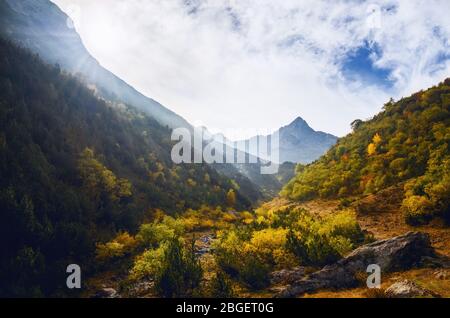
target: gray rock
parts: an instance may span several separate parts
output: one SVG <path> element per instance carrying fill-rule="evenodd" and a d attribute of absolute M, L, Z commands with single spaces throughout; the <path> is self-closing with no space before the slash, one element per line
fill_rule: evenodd
<path fill-rule="evenodd" d="M 306 275 L 306 268 L 304 267 L 296 267 L 294 268 L 289 270 L 285 269 L 277 271 L 275 271 L 270 274 L 270 278 L 271 284 L 275 285 L 282 284 L 284 285 L 291 284 L 305 277 Z"/>
<path fill-rule="evenodd" d="M 154 288 L 154 281 L 149 279 L 143 279 L 139 281 L 130 286 L 128 292 L 131 297 L 141 297 L 146 295 L 152 293 L 152 292 Z"/>
<path fill-rule="evenodd" d="M 423 265 L 424 266 L 432 268 L 450 268 L 450 260 L 445 256 L 436 257 L 424 256 L 423 258 L 422 256 L 421 262 Z"/>
<path fill-rule="evenodd" d="M 198 245 L 196 245 L 195 252 L 196 255 L 199 256 L 210 253 L 212 250 L 211 246 L 213 239 L 214 241 L 214 237 L 212 234 L 208 234 L 203 236 L 198 239 Z"/>
<path fill-rule="evenodd" d="M 417 232 L 409 232 L 409 233 L 389 239 L 379 241 L 359 247 L 346 257 L 331 265 L 326 266 L 321 270 L 315 272 L 308 276 L 293 283 L 275 296 L 280 297 L 292 297 L 326 288 L 339 289 L 357 287 L 361 282 L 355 277 L 357 273 L 366 272 L 367 267 L 371 264 L 375 264 L 379 265 L 383 273 L 406 270 L 420 265 L 423 256 L 436 257 L 430 242 L 428 234 Z"/>
<path fill-rule="evenodd" d="M 395 283 L 386 289 L 385 293 L 387 297 L 392 298 L 405 298 L 426 297 L 439 297 L 439 295 L 429 290 L 420 287 L 412 281 L 404 280 L 399 282 Z"/>
<path fill-rule="evenodd" d="M 120 297 L 117 291 L 113 288 L 103 288 L 97 292 L 95 296 L 97 298 L 118 298 Z"/>

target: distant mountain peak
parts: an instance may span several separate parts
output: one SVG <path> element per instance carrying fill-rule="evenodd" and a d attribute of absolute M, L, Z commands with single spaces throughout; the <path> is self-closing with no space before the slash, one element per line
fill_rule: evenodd
<path fill-rule="evenodd" d="M 309 125 L 303 118 L 299 116 L 287 126 L 280 128 L 280 152 L 281 162 L 285 162 L 287 161 L 301 163 L 308 163 L 313 161 L 325 153 L 331 146 L 335 144 L 337 137 L 320 131 L 316 131 L 312 128 Z"/>
<path fill-rule="evenodd" d="M 302 117 L 298 116 L 289 124 L 278 129 L 279 135 L 279 150 L 280 160 L 278 162 L 309 163 L 315 160 L 325 153 L 328 149 L 336 143 L 337 137 L 330 134 L 319 131 L 315 131 Z M 268 138 L 273 134 L 268 136 L 255 136 L 247 140 L 248 141 L 257 138 Z M 250 152 L 252 155 L 256 156 L 259 154 Z M 240 148 L 241 151 L 246 149 Z"/>
<path fill-rule="evenodd" d="M 302 125 L 308 126 L 309 127 L 308 123 L 301 117 L 299 115 L 295 120 L 290 123 L 292 124 L 289 124 L 289 126 L 293 125 L 297 126 Z"/>
<path fill-rule="evenodd" d="M 286 130 L 291 130 L 307 132 L 314 132 L 314 128 L 313 130 L 309 125 L 301 116 L 298 117 L 288 125 L 281 128 L 281 129 Z"/>

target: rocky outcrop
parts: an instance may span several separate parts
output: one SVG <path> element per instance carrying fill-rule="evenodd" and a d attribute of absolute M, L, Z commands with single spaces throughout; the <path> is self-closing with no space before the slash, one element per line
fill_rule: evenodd
<path fill-rule="evenodd" d="M 422 297 L 420 298 L 429 297 L 439 297 L 439 295 L 429 290 L 423 288 L 419 286 L 415 283 L 408 280 L 404 280 L 399 282 L 395 283 L 385 290 L 385 295 L 390 298 L 413 298 Z"/>
<path fill-rule="evenodd" d="M 296 268 L 289 269 L 285 269 L 273 272 L 270 275 L 270 280 L 272 285 L 276 285 L 281 284 L 285 285 L 287 284 L 291 284 L 303 278 L 307 275 L 307 271 L 305 267 L 294 267 Z"/>
<path fill-rule="evenodd" d="M 322 269 L 295 282 L 285 288 L 277 294 L 277 297 L 294 297 L 302 294 L 316 291 L 320 289 L 338 289 L 357 287 L 361 282 L 357 277 L 359 273 L 365 273 L 369 265 L 376 264 L 380 266 L 382 273 L 406 270 L 420 265 L 423 257 L 429 257 L 434 258 L 435 254 L 430 242 L 428 234 L 417 232 L 409 232 L 409 233 L 389 239 L 379 241 L 359 247 L 346 257 L 331 265 L 326 266 Z"/>

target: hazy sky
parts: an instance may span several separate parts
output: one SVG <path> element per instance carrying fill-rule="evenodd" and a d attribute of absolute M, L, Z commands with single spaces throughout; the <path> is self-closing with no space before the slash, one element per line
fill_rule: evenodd
<path fill-rule="evenodd" d="M 355 118 L 366 119 L 376 114 L 390 97 L 397 99 L 418 90 L 432 86 L 450 75 L 449 19 L 450 1 L 388 0 L 363 1 L 273 0 L 69 0 L 52 0 L 72 17 L 86 47 L 101 64 L 148 96 L 155 99 L 196 125 L 205 125 L 213 131 L 247 127 L 276 129 L 301 115 L 313 128 L 342 136 L 351 130 L 349 125 Z"/>

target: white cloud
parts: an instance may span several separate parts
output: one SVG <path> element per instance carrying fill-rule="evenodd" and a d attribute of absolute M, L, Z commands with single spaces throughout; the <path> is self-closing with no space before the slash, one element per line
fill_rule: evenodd
<path fill-rule="evenodd" d="M 447 15 L 450 10 L 450 2 L 446 0 L 423 1 L 417 0 L 342 1 L 292 0 L 275 1 L 263 0 L 153 0 L 101 1 L 79 0 L 53 0 L 64 9 L 70 4 L 80 5 L 81 17 L 78 30 L 89 51 L 106 67 L 145 94 L 159 101 L 192 122 L 200 122 L 214 130 L 223 130 L 232 127 L 278 128 L 300 115 L 316 129 L 342 135 L 349 131 L 349 123 L 356 118 L 372 117 L 390 97 L 398 98 L 435 84 L 450 74 L 450 60 L 435 62 L 438 55 L 450 54 L 448 39 L 450 28 Z M 381 53 L 373 57 L 374 65 L 391 69 L 394 85 L 390 91 L 383 87 L 355 81 L 351 82 L 342 75 L 342 64 L 348 54 L 366 43 L 376 43 Z"/>

